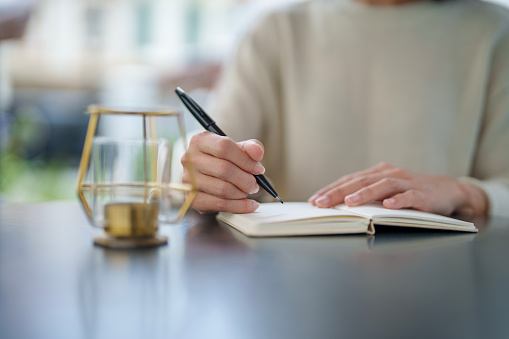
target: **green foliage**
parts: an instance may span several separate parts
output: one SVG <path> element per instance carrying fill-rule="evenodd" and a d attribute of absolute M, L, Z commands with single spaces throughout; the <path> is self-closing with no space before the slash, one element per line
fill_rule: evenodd
<path fill-rule="evenodd" d="M 75 183 L 77 176 L 77 170 L 70 167 L 65 161 L 59 160 L 52 160 L 48 162 L 43 162 L 35 160 L 26 160 L 4 150 L 0 150 L 0 191 L 3 199 L 7 201 L 18 202 L 33 202 L 50 200 L 75 199 L 76 195 L 75 191 Z"/>

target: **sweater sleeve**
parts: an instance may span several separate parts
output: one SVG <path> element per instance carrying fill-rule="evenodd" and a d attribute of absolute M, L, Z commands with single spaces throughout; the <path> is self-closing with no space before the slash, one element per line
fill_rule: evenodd
<path fill-rule="evenodd" d="M 482 124 L 472 175 L 477 180 L 472 181 L 484 190 L 489 200 L 489 215 L 509 217 L 509 25 L 505 24 L 504 28 L 496 40 L 493 54 L 487 91 L 483 125 Z"/>

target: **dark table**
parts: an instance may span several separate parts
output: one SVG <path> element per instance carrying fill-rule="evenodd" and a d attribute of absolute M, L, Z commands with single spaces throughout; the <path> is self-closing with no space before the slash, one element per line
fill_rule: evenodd
<path fill-rule="evenodd" d="M 162 226 L 161 233 L 170 237 L 169 245 L 155 249 L 126 251 L 106 249 L 92 245 L 92 237 L 102 232 L 89 225 L 78 202 L 53 202 L 51 203 L 2 205 L 0 219 L 0 338 L 333 338 L 509 338 L 509 220 L 481 219 L 475 221 L 480 230 L 478 234 L 426 231 L 379 230 L 374 237 L 362 235 L 273 238 L 249 238 L 216 221 L 212 215 L 203 216 L 191 211 L 180 225 Z"/>

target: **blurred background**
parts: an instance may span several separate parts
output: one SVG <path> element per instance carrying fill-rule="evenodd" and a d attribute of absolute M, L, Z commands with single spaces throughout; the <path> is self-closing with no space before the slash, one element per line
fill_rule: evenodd
<path fill-rule="evenodd" d="M 75 186 L 79 162 L 89 117 L 83 113 L 88 104 L 97 103 L 111 106 L 164 107 L 183 109 L 173 91 L 176 86 L 182 87 L 204 105 L 224 61 L 231 53 L 237 40 L 252 21 L 274 6 L 300 0 L 0 0 L 0 202 L 31 202 L 60 199 L 76 199 Z M 128 134 L 131 127 L 104 121 L 100 126 L 116 134 Z M 185 125 L 188 130 L 196 128 L 196 124 L 186 113 Z M 509 0 L 495 0 L 500 4 L 509 6 Z"/>

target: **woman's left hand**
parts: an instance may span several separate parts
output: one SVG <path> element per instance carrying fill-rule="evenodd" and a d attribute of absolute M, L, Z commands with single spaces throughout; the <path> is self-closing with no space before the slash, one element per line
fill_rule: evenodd
<path fill-rule="evenodd" d="M 456 212 L 480 215 L 486 214 L 488 209 L 488 201 L 484 192 L 478 187 L 468 182 L 445 176 L 423 174 L 411 171 L 385 163 L 381 163 L 371 168 L 345 176 L 316 192 L 308 201 L 314 205 L 325 208 L 334 206 L 341 203 L 345 203 L 349 206 L 358 206 L 373 201 L 381 201 L 384 207 L 391 209 L 408 208 L 445 215 L 449 215 Z"/>

